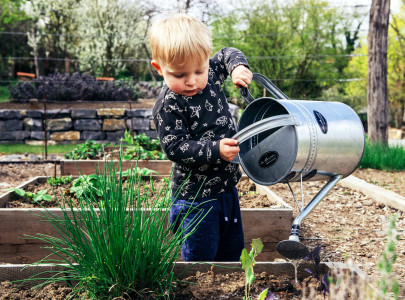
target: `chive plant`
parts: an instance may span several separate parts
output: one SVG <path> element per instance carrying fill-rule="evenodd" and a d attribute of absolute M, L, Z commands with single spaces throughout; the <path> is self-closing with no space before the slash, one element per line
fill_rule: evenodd
<path fill-rule="evenodd" d="M 31 238 L 48 244 L 48 248 L 52 254 L 35 264 L 45 263 L 57 266 L 63 266 L 63 271 L 55 271 L 51 274 L 42 273 L 32 279 L 38 280 L 41 276 L 44 281 L 38 287 L 54 282 L 64 281 L 72 284 L 73 296 L 83 295 L 87 298 L 102 299 L 111 299 L 117 297 L 141 298 L 146 297 L 159 297 L 168 298 L 172 295 L 176 280 L 173 269 L 183 242 L 193 231 L 183 236 L 184 231 L 191 228 L 178 229 L 174 234 L 167 221 L 171 204 L 169 184 L 160 190 L 156 199 L 141 199 L 141 176 L 131 171 L 125 181 L 126 189 L 123 184 L 122 160 L 120 156 L 118 167 L 114 168 L 113 163 L 105 162 L 98 188 L 102 189 L 99 194 L 89 190 L 78 198 L 78 205 L 69 198 L 60 199 L 61 216 L 57 215 L 48 210 L 44 210 L 43 217 L 54 225 L 60 236 L 52 236 L 40 234 Z M 204 216 L 202 211 L 194 211 L 196 217 L 190 226 L 196 226 Z M 96 198 L 96 193 L 102 198 Z"/>

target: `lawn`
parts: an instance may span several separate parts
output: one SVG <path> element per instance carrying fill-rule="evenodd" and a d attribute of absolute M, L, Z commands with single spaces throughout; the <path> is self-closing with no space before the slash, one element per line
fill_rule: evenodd
<path fill-rule="evenodd" d="M 0 154 L 23 154 L 27 153 L 32 154 L 41 154 L 45 152 L 45 150 L 44 146 L 21 144 L 0 144 Z M 61 154 L 71 152 L 78 145 L 72 144 L 66 144 L 62 145 L 48 145 L 48 153 L 50 153 Z"/>
<path fill-rule="evenodd" d="M 7 86 L 0 85 L 0 102 L 5 102 L 9 101 L 10 98 L 10 94 Z"/>

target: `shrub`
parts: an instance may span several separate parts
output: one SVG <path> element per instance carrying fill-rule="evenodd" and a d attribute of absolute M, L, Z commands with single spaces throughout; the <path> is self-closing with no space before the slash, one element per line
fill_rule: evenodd
<path fill-rule="evenodd" d="M 95 201 L 92 189 L 85 189 L 78 199 L 78 204 L 67 198 L 60 200 L 61 217 L 44 208 L 43 217 L 55 227 L 60 237 L 41 234 L 28 238 L 37 239 L 49 245 L 47 247 L 54 256 L 45 258 L 34 265 L 44 263 L 63 267 L 64 271 L 48 271 L 54 273 L 37 287 L 53 282 L 66 281 L 73 289 L 73 295 L 89 299 L 124 299 L 169 298 L 173 293 L 175 278 L 173 269 L 182 245 L 187 237 L 193 233 L 194 229 L 183 236 L 184 231 L 196 226 L 203 216 L 201 211 L 197 211 L 196 222 L 172 233 L 173 227 L 166 223 L 171 205 L 170 189 L 168 185 L 159 192 L 155 199 L 145 199 L 140 197 L 142 189 L 141 177 L 135 172 L 130 172 L 125 179 L 126 189 L 123 184 L 122 159 L 116 168 L 111 162 L 105 162 L 102 174 L 98 176 L 99 201 Z M 41 273 L 28 280 L 36 280 L 47 274 Z M 151 209 L 141 209 L 147 206 Z"/>
<path fill-rule="evenodd" d="M 151 159 L 163 160 L 167 159 L 167 157 L 161 148 L 160 142 L 156 139 L 152 139 L 143 133 L 134 136 L 133 137 L 129 131 L 125 131 L 124 136 L 121 141 L 127 144 L 123 158 L 125 160 L 133 160 L 142 159 L 146 160 Z"/>
<path fill-rule="evenodd" d="M 75 101 L 79 100 L 86 101 L 125 101 L 130 100 L 134 101 L 138 99 L 138 92 L 134 84 L 128 82 L 124 82 L 100 81 L 89 75 L 81 74 L 77 72 L 72 74 L 60 73 L 57 72 L 48 76 L 41 76 L 32 82 L 18 82 L 15 88 L 10 85 L 9 88 L 12 101 L 24 102 L 30 99 L 37 99 L 41 101 L 45 99 L 48 101 Z"/>

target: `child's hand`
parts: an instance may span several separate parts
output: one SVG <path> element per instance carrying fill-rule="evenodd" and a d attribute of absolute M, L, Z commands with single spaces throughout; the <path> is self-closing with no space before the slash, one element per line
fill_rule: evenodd
<path fill-rule="evenodd" d="M 232 72 L 231 75 L 232 81 L 237 88 L 239 88 L 242 86 L 246 88 L 251 82 L 253 75 L 251 71 L 246 67 L 242 65 L 238 65 L 240 66 L 235 67 Z"/>
<path fill-rule="evenodd" d="M 237 155 L 240 149 L 239 150 L 239 145 L 237 140 L 228 138 L 223 138 L 225 139 L 220 140 L 220 144 L 219 149 L 221 158 L 224 160 L 229 162 L 233 160 Z"/>

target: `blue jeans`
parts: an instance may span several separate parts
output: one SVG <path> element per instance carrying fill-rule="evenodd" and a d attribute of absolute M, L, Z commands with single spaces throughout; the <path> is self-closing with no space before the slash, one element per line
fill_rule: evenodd
<path fill-rule="evenodd" d="M 181 226 L 185 230 L 184 234 L 189 233 L 196 225 L 196 231 L 188 237 L 182 247 L 182 251 L 181 255 L 184 261 L 239 261 L 241 253 L 244 247 L 244 237 L 238 195 L 237 189 L 233 188 L 231 191 L 220 193 L 206 198 L 202 198 L 195 200 L 186 200 L 176 199 L 172 197 L 173 205 L 170 212 L 170 223 L 174 225 L 174 232 Z"/>

